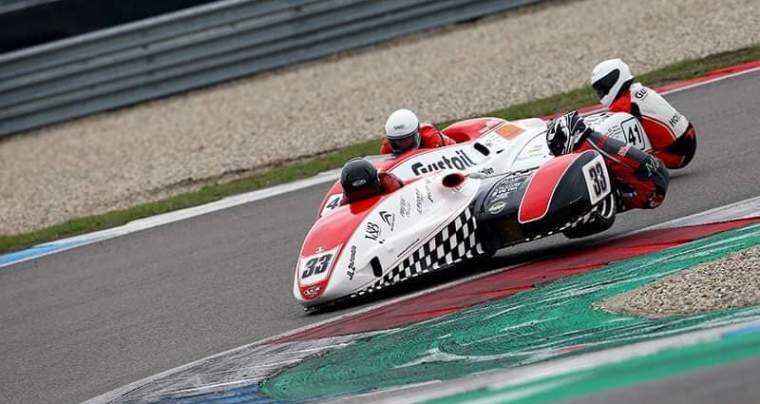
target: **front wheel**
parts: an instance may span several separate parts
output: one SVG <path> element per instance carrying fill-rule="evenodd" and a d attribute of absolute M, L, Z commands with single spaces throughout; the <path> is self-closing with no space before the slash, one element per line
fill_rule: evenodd
<path fill-rule="evenodd" d="M 616 199 L 613 191 L 607 196 L 603 201 L 599 203 L 594 211 L 590 215 L 588 220 L 579 223 L 563 231 L 564 236 L 572 239 L 584 237 L 599 233 L 608 229 L 614 224 L 616 213 Z"/>

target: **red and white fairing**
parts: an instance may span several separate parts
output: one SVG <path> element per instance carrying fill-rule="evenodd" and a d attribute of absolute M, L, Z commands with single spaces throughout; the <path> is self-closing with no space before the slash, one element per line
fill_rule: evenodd
<path fill-rule="evenodd" d="M 468 207 L 475 197 L 481 180 L 478 175 L 470 175 L 454 188 L 443 185 L 445 175 L 457 172 L 468 174 L 480 173 L 490 175 L 535 168 L 551 158 L 544 137 L 545 123 L 538 119 L 509 122 L 499 119 L 485 118 L 460 122 L 445 129 L 444 133 L 459 140 L 458 144 L 438 149 L 418 150 L 393 159 L 383 157 L 370 160 L 379 168 L 396 175 L 407 183 L 395 192 L 348 205 L 339 205 L 342 195 L 339 183 L 335 184 L 327 194 L 320 209 L 320 216 L 306 237 L 297 262 L 293 291 L 295 298 L 303 305 L 309 307 L 359 293 L 378 284 L 378 279 L 407 259 L 439 233 L 446 233 L 447 226 L 458 225 L 469 216 Z M 464 249 L 462 245 L 453 245 L 453 240 L 451 248 Z"/>
<path fill-rule="evenodd" d="M 479 180 L 469 179 L 456 188 L 448 188 L 441 184 L 444 173 L 440 173 L 410 183 L 394 193 L 381 197 L 377 203 L 367 208 L 344 205 L 337 208 L 333 213 L 319 219 L 307 237 L 300 254 L 294 288 L 294 296 L 305 305 L 334 300 L 372 286 L 380 274 L 396 266 L 411 252 L 424 243 L 444 225 L 448 223 L 468 206 L 477 191 Z"/>

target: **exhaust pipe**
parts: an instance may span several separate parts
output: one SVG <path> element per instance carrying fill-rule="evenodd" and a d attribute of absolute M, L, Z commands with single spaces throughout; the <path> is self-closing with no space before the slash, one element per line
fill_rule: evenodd
<path fill-rule="evenodd" d="M 453 189 L 459 191 L 462 184 L 466 178 L 462 173 L 455 172 L 447 175 L 443 177 L 442 181 L 442 185 L 447 188 Z"/>

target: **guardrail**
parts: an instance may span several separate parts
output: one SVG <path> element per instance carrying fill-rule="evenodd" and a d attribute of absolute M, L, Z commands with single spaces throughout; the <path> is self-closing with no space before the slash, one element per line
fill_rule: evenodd
<path fill-rule="evenodd" d="M 44 3 L 48 3 L 53 2 L 58 0 L 0 0 L 0 13 L 11 12 L 39 5 Z"/>
<path fill-rule="evenodd" d="M 0 136 L 177 93 L 387 40 L 411 33 L 471 19 L 541 1 L 534 0 L 227 0 L 178 12 L 0 56 Z"/>

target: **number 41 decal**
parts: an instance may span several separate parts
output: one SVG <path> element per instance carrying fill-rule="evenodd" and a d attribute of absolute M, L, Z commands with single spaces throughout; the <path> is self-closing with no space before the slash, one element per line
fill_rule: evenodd
<path fill-rule="evenodd" d="M 640 124 L 636 118 L 632 118 L 622 121 L 620 125 L 624 135 L 625 141 L 630 144 L 637 148 L 642 149 L 646 148 L 646 143 L 644 139 L 644 133 L 642 128 Z"/>

